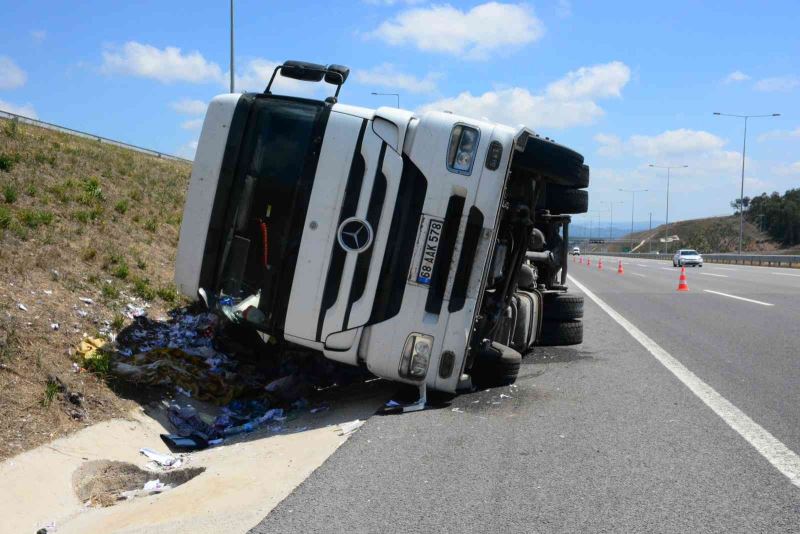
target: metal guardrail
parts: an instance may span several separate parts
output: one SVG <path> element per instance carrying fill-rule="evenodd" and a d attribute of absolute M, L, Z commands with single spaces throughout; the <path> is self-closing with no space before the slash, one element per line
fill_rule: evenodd
<path fill-rule="evenodd" d="M 702 254 L 704 261 L 710 263 L 774 266 L 800 267 L 800 255 L 792 255 L 742 254 L 744 255 L 726 253 L 710 254 Z M 626 258 L 651 259 L 655 260 L 672 261 L 673 255 L 669 254 L 641 253 L 623 253 L 609 252 L 605 253 L 597 252 L 587 252 L 583 255 L 604 256 Z"/>
<path fill-rule="evenodd" d="M 157 157 L 162 158 L 192 163 L 192 160 L 127 143 L 110 139 L 97 135 L 34 119 L 2 110 L 0 110 L 0 118 L 5 118 L 11 120 L 15 120 L 19 122 L 74 135 L 98 141 L 99 142 L 109 144 L 143 153 Z"/>

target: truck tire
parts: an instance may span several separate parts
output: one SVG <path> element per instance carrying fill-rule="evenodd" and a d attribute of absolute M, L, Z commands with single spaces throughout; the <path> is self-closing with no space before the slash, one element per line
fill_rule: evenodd
<path fill-rule="evenodd" d="M 561 186 L 554 184 L 547 184 L 544 199 L 544 205 L 540 203 L 538 207 L 549 210 L 551 214 L 557 215 L 562 214 L 580 214 L 588 212 L 588 191 L 584 190 Z"/>
<path fill-rule="evenodd" d="M 548 292 L 543 294 L 543 320 L 548 321 L 567 321 L 582 318 L 584 314 L 584 301 L 583 296 L 570 293 L 556 292 L 550 293 Z"/>
<path fill-rule="evenodd" d="M 475 357 L 471 372 L 472 383 L 480 389 L 509 385 L 515 382 L 519 372 L 522 356 L 518 351 L 494 341 L 491 346 L 478 352 Z"/>
<path fill-rule="evenodd" d="M 581 344 L 583 340 L 583 325 L 582 321 L 578 319 L 563 321 L 543 320 L 538 344 L 544 346 L 564 346 Z"/>
<path fill-rule="evenodd" d="M 572 150 L 543 137 L 529 137 L 524 153 L 515 156 L 514 163 L 528 171 L 541 176 L 549 183 L 576 188 L 587 187 L 589 178 L 589 168 L 585 165 L 583 156 Z"/>

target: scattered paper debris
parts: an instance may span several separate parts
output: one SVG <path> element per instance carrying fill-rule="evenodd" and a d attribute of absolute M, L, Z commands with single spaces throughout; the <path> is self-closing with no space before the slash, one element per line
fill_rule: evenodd
<path fill-rule="evenodd" d="M 509 395 L 508 395 L 501 393 L 500 396 L 501 399 L 506 398 L 514 398 Z"/>
<path fill-rule="evenodd" d="M 170 488 L 158 479 L 153 480 L 147 481 L 144 485 L 142 489 L 145 491 L 156 492 L 160 492 Z"/>
<path fill-rule="evenodd" d="M 27 312 L 28 310 L 27 306 L 26 305 L 22 303 L 18 303 L 18 308 L 23 311 Z"/>
<path fill-rule="evenodd" d="M 353 432 L 361 427 L 365 422 L 365 421 L 358 419 L 351 421 L 339 424 L 340 431 L 340 435 L 347 435 Z"/>
<path fill-rule="evenodd" d="M 154 461 L 159 465 L 163 467 L 173 467 L 180 460 L 172 455 L 159 453 L 153 449 L 147 448 L 141 448 L 139 452 L 144 455 L 148 458 Z"/>
<path fill-rule="evenodd" d="M 50 326 L 52 330 L 57 331 L 59 330 L 59 323 L 51 323 Z"/>
<path fill-rule="evenodd" d="M 458 408 L 452 408 L 451 412 L 461 413 L 465 413 L 462 409 Z"/>
<path fill-rule="evenodd" d="M 94 303 L 93 299 L 86 297 L 80 297 L 79 300 L 85 304 L 89 305 L 93 305 Z"/>

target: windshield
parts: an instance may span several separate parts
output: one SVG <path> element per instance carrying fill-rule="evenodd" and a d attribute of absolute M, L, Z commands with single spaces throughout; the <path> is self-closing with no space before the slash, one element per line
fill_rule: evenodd
<path fill-rule="evenodd" d="M 694 255 L 698 255 L 698 253 L 694 250 L 682 250 L 681 253 L 681 255 L 686 256 Z"/>

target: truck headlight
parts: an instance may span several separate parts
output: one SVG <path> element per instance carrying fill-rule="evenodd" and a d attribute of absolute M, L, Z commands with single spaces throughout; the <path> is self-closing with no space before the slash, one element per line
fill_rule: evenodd
<path fill-rule="evenodd" d="M 457 124 L 453 128 L 450 139 L 448 151 L 447 167 L 451 171 L 460 174 L 470 175 L 472 170 L 477 151 L 480 135 L 479 131 L 475 128 L 461 124 Z"/>
<path fill-rule="evenodd" d="M 414 379 L 422 379 L 427 375 L 433 343 L 433 337 L 424 334 L 412 333 L 408 337 L 404 345 L 399 368 L 399 374 L 404 377 Z"/>

